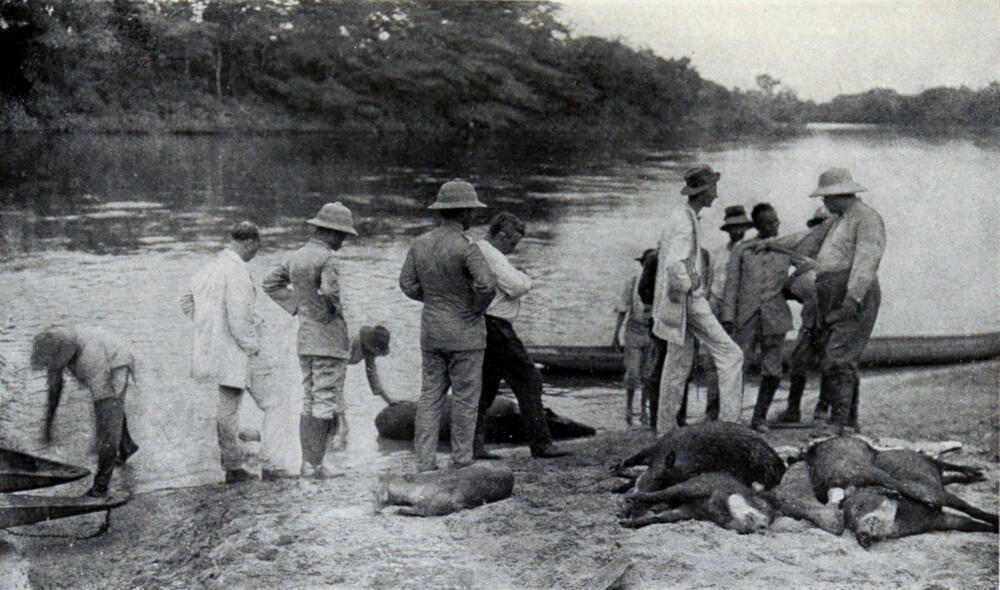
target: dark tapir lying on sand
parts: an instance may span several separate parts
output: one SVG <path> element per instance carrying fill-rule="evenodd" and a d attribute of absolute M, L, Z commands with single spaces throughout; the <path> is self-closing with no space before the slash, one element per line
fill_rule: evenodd
<path fill-rule="evenodd" d="M 768 490 L 780 482 L 785 469 L 784 462 L 760 434 L 742 425 L 726 422 L 706 422 L 677 429 L 634 455 L 611 467 L 612 472 L 623 477 L 629 477 L 625 470 L 630 466 L 647 465 L 648 469 L 635 481 L 635 492 L 648 492 L 660 490 L 687 480 L 696 475 L 715 472 L 728 473 L 747 486 L 756 482 Z"/>
<path fill-rule="evenodd" d="M 526 439 L 523 423 L 516 402 L 503 398 L 498 398 L 490 407 L 486 415 L 486 443 L 524 443 Z M 376 429 L 381 437 L 394 440 L 412 440 L 414 435 L 414 424 L 416 412 L 416 403 L 411 401 L 400 401 L 386 407 L 375 418 Z M 596 431 L 591 427 L 557 415 L 546 407 L 545 412 L 552 439 L 566 439 L 594 435 Z M 440 431 L 440 440 L 447 442 L 450 438 L 450 398 L 446 398 L 442 416 Z"/>
<path fill-rule="evenodd" d="M 998 532 L 998 515 L 975 507 L 943 488 L 946 483 L 969 483 L 983 480 L 980 470 L 929 458 L 910 450 L 891 450 L 874 453 L 873 466 L 896 480 L 907 481 L 919 487 L 932 502 L 920 501 L 912 497 L 891 492 L 880 485 L 867 485 L 858 489 L 848 489 L 842 505 L 848 527 L 852 529 L 858 542 L 866 548 L 876 541 L 936 531 Z M 941 507 L 946 507 L 969 516 L 944 512 Z"/>
<path fill-rule="evenodd" d="M 506 466 L 478 463 L 456 470 L 447 470 L 398 475 L 382 475 L 376 494 L 379 508 L 389 505 L 406 506 L 398 513 L 419 516 L 438 516 L 504 499 L 511 495 L 514 483 L 514 473 Z"/>

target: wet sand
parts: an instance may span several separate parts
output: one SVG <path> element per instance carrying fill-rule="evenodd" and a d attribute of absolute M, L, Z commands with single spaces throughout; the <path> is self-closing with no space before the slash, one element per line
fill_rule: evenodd
<path fill-rule="evenodd" d="M 375 512 L 373 490 L 380 470 L 412 470 L 412 455 L 404 449 L 387 455 L 376 465 L 348 465 L 346 477 L 323 482 L 301 481 L 208 486 L 143 493 L 113 513 L 111 531 L 93 540 L 27 538 L 11 533 L 82 535 L 94 531 L 102 517 L 90 515 L 0 533 L 0 565 L 5 586 L 41 588 L 296 588 L 300 587 L 427 588 L 591 588 L 608 564 L 628 563 L 618 583 L 622 588 L 996 588 L 998 541 L 996 533 L 936 533 L 883 542 L 866 552 L 847 533 L 839 538 L 788 518 L 778 519 L 766 535 L 739 535 L 705 522 L 666 523 L 637 530 L 620 529 L 615 518 L 621 498 L 608 490 L 618 481 L 608 477 L 607 466 L 649 442 L 652 436 L 638 428 L 626 429 L 621 418 L 621 397 L 602 388 L 572 400 L 575 419 L 609 424 L 621 423 L 621 429 L 600 432 L 595 438 L 561 442 L 573 455 L 544 461 L 530 458 L 525 448 L 499 448 L 518 478 L 511 499 L 442 517 L 418 518 Z M 861 419 L 865 434 L 919 440 L 959 440 L 964 448 L 948 459 L 984 468 L 988 481 L 949 488 L 976 505 L 997 510 L 997 403 L 999 362 L 985 362 L 959 366 L 895 371 L 864 375 Z M 805 432 L 784 430 L 769 435 L 775 445 L 802 443 Z M 565 400 L 554 396 L 545 402 L 558 412 Z M 808 391 L 804 407 L 811 408 L 817 393 Z"/>

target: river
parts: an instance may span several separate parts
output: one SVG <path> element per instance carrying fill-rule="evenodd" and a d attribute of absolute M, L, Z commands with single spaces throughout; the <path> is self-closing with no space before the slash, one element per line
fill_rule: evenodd
<path fill-rule="evenodd" d="M 879 271 L 883 294 L 876 335 L 968 334 L 1000 329 L 1000 254 L 995 230 L 1000 226 L 1000 146 L 964 139 L 927 139 L 866 127 L 815 126 L 805 135 L 780 141 L 718 145 L 649 154 L 638 158 L 549 159 L 513 165 L 475 152 L 441 164 L 430 157 L 418 164 L 358 159 L 323 135 L 275 136 L 0 136 L 0 302 L 0 352 L 6 361 L 0 443 L 92 466 L 87 397 L 71 384 L 57 423 L 57 444 L 42 448 L 37 431 L 43 405 L 44 378 L 25 369 L 32 333 L 55 322 L 99 323 L 131 339 L 139 359 L 140 387 L 128 400 L 130 423 L 142 450 L 124 470 L 126 485 L 135 490 L 218 481 L 221 475 L 214 435 L 215 392 L 188 378 L 190 326 L 176 304 L 190 276 L 219 250 L 226 228 L 238 219 L 251 218 L 264 228 L 264 249 L 248 266 L 257 279 L 309 234 L 303 221 L 327 201 L 340 200 L 354 209 L 362 236 L 348 240 L 339 255 L 349 324 L 382 323 L 392 331 L 393 353 L 379 363 L 389 394 L 413 399 L 419 389 L 419 305 L 403 297 L 396 279 L 410 241 L 433 223 L 424 209 L 441 183 L 456 176 L 471 179 L 490 208 L 480 222 L 499 209 L 511 209 L 529 221 L 528 233 L 512 259 L 535 280 L 516 326 L 525 341 L 540 344 L 606 344 L 610 339 L 619 284 L 638 265 L 631 259 L 655 242 L 665 211 L 679 202 L 684 168 L 705 161 L 722 172 L 717 205 L 701 214 L 706 245 L 712 249 L 725 241 L 720 226 L 724 205 L 770 201 L 780 213 L 782 234 L 799 230 L 819 202 L 808 197 L 820 172 L 833 165 L 846 167 L 870 190 L 862 195 L 885 219 L 888 245 Z M 350 369 L 347 383 L 351 430 L 349 451 L 336 459 L 348 467 L 377 464 L 380 454 L 371 420 L 383 403 L 369 394 L 361 368 Z M 294 465 L 297 453 L 294 428 L 298 390 L 294 351 L 294 321 L 263 297 L 262 309 L 273 357 L 289 393 L 286 461 Z M 621 395 L 616 383 L 588 383 L 577 388 L 555 383 L 545 404 L 603 429 L 621 425 L 586 408 L 591 402 Z M 243 414 L 250 424 L 258 417 L 248 408 Z"/>

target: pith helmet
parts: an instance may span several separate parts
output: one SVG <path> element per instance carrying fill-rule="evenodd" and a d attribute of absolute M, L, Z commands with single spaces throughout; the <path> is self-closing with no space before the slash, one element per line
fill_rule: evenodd
<path fill-rule="evenodd" d="M 715 185 L 721 177 L 721 173 L 715 171 L 708 165 L 702 164 L 687 170 L 684 175 L 686 186 L 681 190 L 681 194 L 689 196 L 695 195 L 705 191 Z"/>
<path fill-rule="evenodd" d="M 428 207 L 428 209 L 452 209 L 485 208 L 487 206 L 479 201 L 474 187 L 468 182 L 458 180 L 455 180 L 444 183 L 440 188 L 435 202 Z"/>
<path fill-rule="evenodd" d="M 853 181 L 850 172 L 845 168 L 838 168 L 834 167 L 827 170 L 820 175 L 817 189 L 810 194 L 810 197 L 820 197 L 824 196 L 853 194 L 867 190 L 867 188 Z"/>
<path fill-rule="evenodd" d="M 357 231 L 354 229 L 352 213 L 348 208 L 339 202 L 325 204 L 320 210 L 314 218 L 307 220 L 307 223 L 315 226 L 350 234 L 357 235 Z"/>
<path fill-rule="evenodd" d="M 724 222 L 720 227 L 721 230 L 725 231 L 731 228 L 736 228 L 741 227 L 745 229 L 753 227 L 753 222 L 747 216 L 744 207 L 740 205 L 730 206 L 725 208 Z"/>

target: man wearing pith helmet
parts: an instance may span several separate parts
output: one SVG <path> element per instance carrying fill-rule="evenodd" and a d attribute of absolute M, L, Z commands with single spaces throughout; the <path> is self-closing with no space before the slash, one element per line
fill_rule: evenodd
<path fill-rule="evenodd" d="M 407 297 L 423 303 L 421 320 L 422 388 L 417 404 L 414 441 L 418 472 L 437 469 L 435 453 L 438 439 L 442 407 L 449 385 L 452 391 L 451 416 L 451 467 L 460 468 L 472 463 L 478 402 L 481 394 L 483 362 L 486 343 L 485 311 L 494 298 L 496 282 L 480 250 L 463 232 L 470 227 L 473 209 L 487 207 L 480 202 L 472 185 L 465 181 L 455 180 L 443 184 L 429 209 L 438 211 L 440 221 L 437 227 L 416 239 L 408 253 L 399 278 L 400 288 Z"/>
<path fill-rule="evenodd" d="M 853 180 L 846 168 L 831 168 L 820 175 L 817 188 L 809 196 L 822 198 L 825 206 L 832 216 L 804 234 L 796 234 L 767 241 L 765 247 L 789 248 L 816 259 L 816 289 L 819 317 L 825 336 L 821 366 L 824 384 L 828 387 L 832 409 L 831 421 L 839 432 L 857 430 L 858 388 L 858 362 L 870 337 L 877 316 L 881 294 L 876 273 L 885 249 L 885 232 L 882 217 L 856 195 L 868 189 Z"/>
<path fill-rule="evenodd" d="M 699 165 L 686 171 L 681 192 L 687 198 L 685 203 L 673 209 L 661 234 L 658 247 L 658 269 L 655 280 L 653 308 L 653 334 L 667 343 L 667 352 L 661 376 L 657 424 L 660 430 L 668 433 L 678 426 L 676 417 L 681 405 L 684 388 L 693 364 L 695 338 L 710 353 L 718 374 L 720 393 L 720 420 L 739 421 L 742 402 L 742 375 L 743 353 L 723 329 L 707 302 L 705 279 L 708 273 L 702 256 L 701 233 L 698 214 L 703 208 L 710 207 L 717 197 L 717 184 L 721 174 L 706 165 Z"/>
<path fill-rule="evenodd" d="M 323 462 L 328 438 L 346 426 L 344 388 L 347 366 L 351 356 L 351 343 L 341 300 L 341 288 L 336 253 L 348 235 L 357 235 L 350 209 L 338 202 L 325 204 L 314 218 L 307 221 L 312 227 L 313 234 L 306 243 L 273 269 L 263 281 L 263 290 L 285 310 L 299 318 L 297 348 L 303 380 L 304 395 L 299 429 L 303 455 L 302 476 L 320 479 L 330 476 L 324 471 Z"/>

